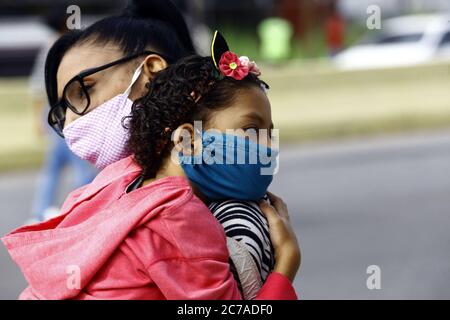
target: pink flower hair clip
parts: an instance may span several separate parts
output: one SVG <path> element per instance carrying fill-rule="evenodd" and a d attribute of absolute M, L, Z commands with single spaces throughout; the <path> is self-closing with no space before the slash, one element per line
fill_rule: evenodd
<path fill-rule="evenodd" d="M 250 73 L 255 75 L 259 77 L 261 75 L 261 71 L 255 62 L 250 60 L 247 56 L 242 56 L 240 57 L 235 53 L 230 50 L 226 41 L 222 35 L 216 30 L 211 47 L 212 58 L 215 65 L 218 71 L 224 76 L 233 78 L 237 80 L 241 80 L 248 76 Z"/>
<path fill-rule="evenodd" d="M 237 80 L 241 80 L 248 76 L 251 73 L 259 77 L 261 74 L 260 70 L 255 62 L 250 60 L 249 58 L 245 56 L 239 57 L 234 53 L 230 51 L 226 51 L 222 56 L 219 63 L 219 69 L 223 75 L 233 78 Z"/>

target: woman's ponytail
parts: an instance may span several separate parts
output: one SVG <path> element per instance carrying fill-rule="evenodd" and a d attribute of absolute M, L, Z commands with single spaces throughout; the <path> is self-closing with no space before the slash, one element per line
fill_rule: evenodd
<path fill-rule="evenodd" d="M 194 53 L 195 51 L 192 39 L 188 27 L 182 14 L 178 8 L 169 0 L 130 0 L 130 1 L 124 11 L 124 15 L 136 18 L 159 20 L 168 23 L 175 31 L 179 40 L 189 52 Z"/>

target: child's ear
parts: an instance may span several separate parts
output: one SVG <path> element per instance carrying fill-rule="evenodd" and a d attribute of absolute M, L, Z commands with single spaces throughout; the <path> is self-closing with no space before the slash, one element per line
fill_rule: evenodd
<path fill-rule="evenodd" d="M 174 147 L 176 152 L 181 153 L 186 156 L 190 156 L 197 155 L 201 154 L 202 150 L 202 139 L 201 134 L 196 134 L 193 124 L 183 124 L 177 128 L 174 132 L 172 136 L 172 140 L 175 146 Z"/>

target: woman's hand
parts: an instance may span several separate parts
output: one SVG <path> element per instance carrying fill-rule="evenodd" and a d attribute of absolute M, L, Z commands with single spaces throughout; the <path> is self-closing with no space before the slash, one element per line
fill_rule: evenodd
<path fill-rule="evenodd" d="M 282 199 L 269 192 L 268 194 L 271 204 L 264 200 L 260 202 L 260 207 L 262 211 L 266 216 L 269 224 L 269 229 L 271 240 L 275 250 L 275 257 L 276 261 L 274 271 L 283 274 L 293 282 L 301 263 L 301 256 L 299 244 L 290 222 L 287 205 L 285 203 Z"/>

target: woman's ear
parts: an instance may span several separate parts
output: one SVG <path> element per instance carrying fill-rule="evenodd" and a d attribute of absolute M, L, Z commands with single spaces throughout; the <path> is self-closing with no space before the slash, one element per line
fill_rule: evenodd
<path fill-rule="evenodd" d="M 202 142 L 202 138 L 200 134 L 196 133 L 192 124 L 183 124 L 177 128 L 174 132 L 172 136 L 172 140 L 175 146 L 174 149 L 177 153 L 183 153 L 183 155 L 188 156 L 197 155 L 201 154 Z"/>
<path fill-rule="evenodd" d="M 168 65 L 164 59 L 158 55 L 154 54 L 147 56 L 143 63 L 142 73 L 138 81 L 132 91 L 129 98 L 134 101 L 140 98 L 145 95 L 148 91 L 147 84 L 152 81 L 156 73 L 165 69 Z"/>
<path fill-rule="evenodd" d="M 143 73 L 147 81 L 148 82 L 152 80 L 154 78 L 155 74 L 165 69 L 168 65 L 166 61 L 160 56 L 155 54 L 154 54 L 147 56 L 145 60 L 144 59 L 143 69 Z"/>

